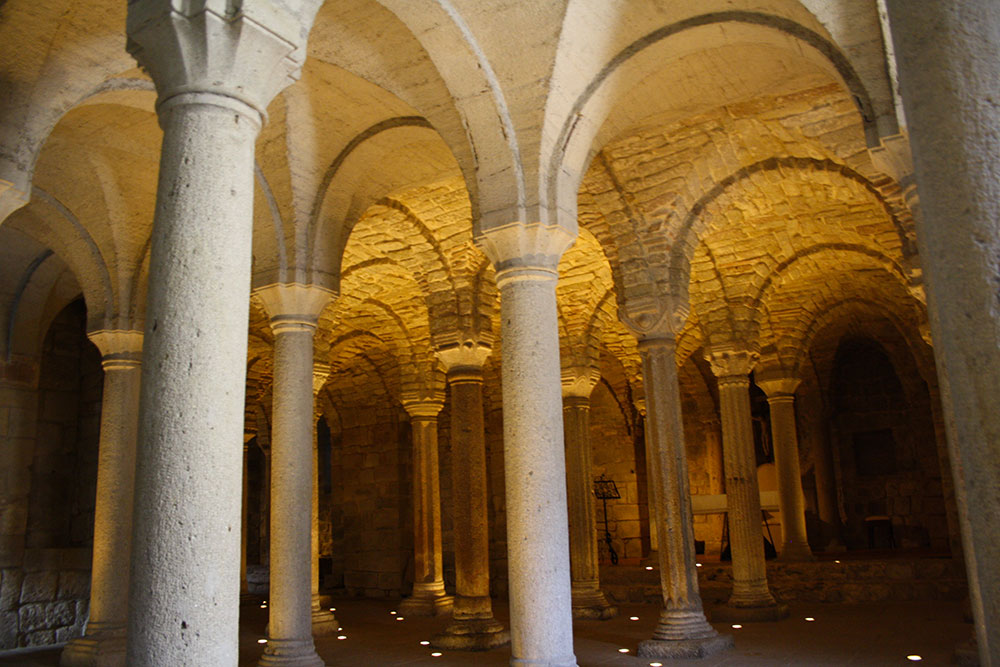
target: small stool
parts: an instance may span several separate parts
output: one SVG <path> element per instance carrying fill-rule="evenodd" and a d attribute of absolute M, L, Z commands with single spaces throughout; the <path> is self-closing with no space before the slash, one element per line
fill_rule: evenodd
<path fill-rule="evenodd" d="M 896 546 L 894 538 L 893 525 L 889 516 L 883 515 L 871 515 L 864 518 L 864 522 L 867 527 L 869 548 L 874 550 L 875 546 L 875 537 L 876 529 L 881 528 L 885 529 L 890 549 L 895 549 Z"/>

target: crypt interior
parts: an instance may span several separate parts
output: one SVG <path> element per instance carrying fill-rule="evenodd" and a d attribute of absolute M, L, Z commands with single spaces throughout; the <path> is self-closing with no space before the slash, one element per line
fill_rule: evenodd
<path fill-rule="evenodd" d="M 732 651 L 734 638 L 717 623 L 781 623 L 791 603 L 965 602 L 971 649 L 983 665 L 1000 664 L 997 556 L 1000 461 L 997 177 L 975 152 L 996 156 L 1000 113 L 964 102 L 1000 93 L 1000 64 L 972 57 L 1000 35 L 1000 11 L 987 0 L 965 0 L 937 7 L 903 0 L 567 0 L 487 2 L 468 0 L 5 0 L 0 12 L 0 650 L 60 644 L 63 665 L 236 665 L 240 606 L 269 610 L 261 665 L 322 665 L 314 645 L 346 624 L 329 599 L 372 598 L 441 622 L 432 644 L 450 651 L 509 649 L 513 665 L 573 665 L 573 619 L 611 619 L 628 603 L 664 605 L 656 630 L 635 651 L 652 660 Z"/>

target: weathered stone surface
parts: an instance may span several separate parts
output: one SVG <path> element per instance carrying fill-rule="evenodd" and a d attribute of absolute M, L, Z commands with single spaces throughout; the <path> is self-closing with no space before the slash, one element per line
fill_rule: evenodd
<path fill-rule="evenodd" d="M 56 599 L 57 590 L 59 578 L 59 573 L 52 571 L 44 571 L 42 572 L 29 572 L 24 578 L 21 590 L 20 600 L 21 604 L 33 602 L 48 602 Z"/>

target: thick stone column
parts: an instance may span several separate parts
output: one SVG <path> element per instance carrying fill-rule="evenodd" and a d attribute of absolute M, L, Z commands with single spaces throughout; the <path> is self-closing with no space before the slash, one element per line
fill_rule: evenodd
<path fill-rule="evenodd" d="M 313 376 L 314 411 L 312 421 L 313 480 L 312 487 L 311 526 L 311 591 L 312 633 L 314 637 L 332 635 L 338 633 L 340 625 L 333 612 L 321 606 L 319 561 L 320 557 L 319 540 L 319 467 L 318 444 L 318 421 L 323 416 L 316 403 L 316 397 L 325 383 L 331 371 L 331 367 L 324 363 L 314 363 Z"/>
<path fill-rule="evenodd" d="M 443 406 L 444 399 L 443 395 L 437 398 L 404 398 L 403 405 L 410 417 L 412 432 L 412 463 L 413 469 L 412 488 L 414 516 L 414 582 L 412 595 L 401 602 L 399 608 L 404 614 L 430 616 L 445 615 L 452 611 L 454 598 L 446 594 L 443 573 L 443 552 L 441 528 L 441 507 L 438 456 L 438 439 L 437 418 Z"/>
<path fill-rule="evenodd" d="M 137 426 L 143 336 L 140 331 L 102 330 L 88 335 L 102 353 L 104 373 L 91 583 L 89 619 L 85 636 L 71 640 L 61 654 L 60 664 L 66 666 L 125 665 L 127 609 L 129 589 L 129 566 L 131 539 Z"/>
<path fill-rule="evenodd" d="M 1000 278 L 1000 180 L 997 176 L 996 157 L 1000 152 L 1000 116 L 995 105 L 1000 98 L 1000 6 L 993 0 L 964 0 L 957 2 L 913 2 L 889 0 L 887 5 L 911 143 L 922 214 L 916 217 L 921 263 L 925 272 L 929 313 L 939 376 L 980 659 L 982 665 L 1000 665 L 1000 529 L 996 519 L 1000 512 L 1000 407 L 997 397 L 1000 378 L 1000 310 L 997 306 L 997 285 Z"/>
<path fill-rule="evenodd" d="M 453 610 L 453 621 L 443 632 L 432 639 L 432 644 L 443 648 L 477 650 L 487 649 L 506 644 L 510 639 L 509 634 L 493 616 L 489 584 L 489 561 L 486 458 L 482 390 L 482 364 L 490 352 L 490 348 L 471 342 L 465 345 L 439 350 L 438 354 L 446 368 L 451 400 L 451 423 L 450 436 L 452 473 L 453 529 L 455 549 L 456 589 Z"/>
<path fill-rule="evenodd" d="M 509 584 L 513 665 L 560 667 L 576 664 L 573 648 L 568 532 L 557 312 L 555 291 L 559 258 L 574 239 L 571 233 L 557 225 L 515 223 L 485 231 L 478 241 L 494 265 L 501 303 L 502 369 Z"/>
<path fill-rule="evenodd" d="M 771 427 L 778 481 L 779 509 L 781 517 L 782 541 L 778 549 L 780 559 L 784 561 L 810 561 L 815 559 L 808 544 L 805 516 L 805 502 L 801 484 L 801 475 L 794 403 L 795 391 L 800 383 L 798 378 L 766 376 L 758 377 L 756 384 L 767 396 L 770 412 Z"/>
<path fill-rule="evenodd" d="M 645 657 L 690 658 L 704 657 L 733 647 L 732 635 L 720 635 L 708 622 L 704 613 L 698 585 L 689 481 L 676 361 L 676 344 L 673 331 L 679 323 L 668 311 L 655 326 L 641 328 L 634 322 L 628 323 L 638 339 L 642 361 L 646 411 L 645 436 L 648 485 L 650 490 L 651 524 L 655 524 L 659 539 L 658 560 L 664 606 L 652 638 L 639 643 L 639 655 Z"/>
<path fill-rule="evenodd" d="M 563 370 L 562 380 L 569 528 L 572 610 L 574 618 L 609 619 L 617 615 L 617 608 L 609 604 L 599 586 L 599 576 L 595 504 L 594 500 L 590 430 L 590 394 L 600 377 L 599 370 L 588 367 L 576 367 Z"/>
<path fill-rule="evenodd" d="M 242 498 L 241 525 L 240 560 L 240 591 L 241 603 L 250 599 L 247 571 L 248 518 L 249 486 L 248 476 L 249 468 L 249 443 L 254 437 L 254 433 L 244 433 L 243 457 Z"/>
<path fill-rule="evenodd" d="M 268 103 L 298 72 L 305 49 L 297 49 L 312 17 L 293 16 L 270 4 L 244 2 L 240 13 L 221 15 L 204 3 L 170 3 L 157 0 L 134 0 L 128 4 L 127 28 L 129 48 L 157 86 L 159 120 L 164 132 L 151 244 L 139 422 L 127 656 L 128 665 L 236 665 L 238 658 L 241 436 L 243 428 L 252 227 L 254 146 Z"/>
<path fill-rule="evenodd" d="M 270 543 L 270 577 L 268 643 L 259 665 L 323 665 L 315 651 L 312 635 L 313 531 L 314 486 L 316 477 L 314 451 L 313 339 L 319 314 L 332 297 L 331 291 L 315 286 L 283 284 L 268 286 L 255 291 L 267 311 L 275 338 L 271 452 L 272 456 Z"/>
<path fill-rule="evenodd" d="M 749 374 L 756 356 L 746 351 L 716 348 L 705 355 L 718 381 L 722 430 L 729 531 L 734 585 L 733 592 L 725 610 L 719 610 L 714 617 L 720 620 L 757 621 L 777 620 L 788 615 L 787 605 L 777 603 L 768 588 L 761 525 L 762 521 L 749 398 Z"/>

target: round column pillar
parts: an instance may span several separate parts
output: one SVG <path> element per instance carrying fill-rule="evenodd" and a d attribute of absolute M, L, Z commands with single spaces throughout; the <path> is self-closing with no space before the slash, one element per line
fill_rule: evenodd
<path fill-rule="evenodd" d="M 486 457 L 482 387 L 482 365 L 491 351 L 487 346 L 471 343 L 439 350 L 438 355 L 448 371 L 447 378 L 450 394 L 451 427 L 450 432 L 453 510 L 453 530 L 455 546 L 456 592 L 453 609 L 453 622 L 440 634 L 432 638 L 432 644 L 441 648 L 481 650 L 503 645 L 510 641 L 510 635 L 493 616 L 489 584 L 489 541 Z"/>
<path fill-rule="evenodd" d="M 446 594 L 443 573 L 443 551 L 441 525 L 440 481 L 438 459 L 438 415 L 443 407 L 443 396 L 436 399 L 404 398 L 403 404 L 410 417 L 412 432 L 414 535 L 414 582 L 412 595 L 401 602 L 399 607 L 403 613 L 410 615 L 436 616 L 452 612 L 454 598 Z"/>
<path fill-rule="evenodd" d="M 729 532 L 732 556 L 733 592 L 726 608 L 716 613 L 714 619 L 730 621 L 763 621 L 778 620 L 788 615 L 787 605 L 777 603 L 768 587 L 761 525 L 762 521 L 749 396 L 749 374 L 756 356 L 744 351 L 714 349 L 706 355 L 718 382 L 722 430 Z"/>
<path fill-rule="evenodd" d="M 136 474 L 127 658 L 131 667 L 162 665 L 235 665 L 238 660 L 241 464 L 251 263 L 254 147 L 268 102 L 297 75 L 304 52 L 298 49 L 312 16 L 284 14 L 282 8 L 247 6 L 236 16 L 216 13 L 216 5 L 165 3 L 158 0 L 133 0 L 127 4 L 128 48 L 151 77 L 158 91 L 157 111 L 163 134 L 157 197 L 151 240 Z"/>
<path fill-rule="evenodd" d="M 569 530 L 572 608 L 574 618 L 597 619 L 604 620 L 612 618 L 617 614 L 617 608 L 609 604 L 600 588 L 596 526 L 596 513 L 593 487 L 592 452 L 590 434 L 590 395 L 600 376 L 598 369 L 583 367 L 563 370 L 562 382 Z"/>
<path fill-rule="evenodd" d="M 995 105 L 1000 98 L 1000 6 L 994 0 L 962 0 L 954 2 L 914 2 L 887 0 L 888 11 L 922 212 L 915 218 L 943 404 L 970 595 L 981 665 L 1000 665 L 1000 531 L 996 518 L 1000 513 L 1000 468 L 997 464 L 1000 438 L 1000 405 L 997 398 L 1000 376 L 1000 310 L 997 306 L 997 285 L 1000 278 L 1000 180 L 997 175 L 996 157 L 1000 152 L 1000 116 Z"/>
<path fill-rule="evenodd" d="M 125 665 L 127 611 L 136 447 L 143 335 L 140 331 L 118 330 L 101 330 L 88 335 L 102 353 L 104 374 L 95 512 L 89 619 L 85 636 L 70 641 L 60 655 L 60 665 L 68 667 Z"/>
<path fill-rule="evenodd" d="M 319 541 L 319 467 L 318 444 L 318 422 L 323 416 L 316 403 L 316 397 L 328 378 L 331 371 L 330 365 L 323 363 L 314 363 L 313 378 L 314 409 L 312 423 L 313 470 L 311 520 L 311 591 L 312 633 L 314 637 L 334 635 L 339 631 L 340 625 L 333 612 L 321 606 L 319 561 L 320 557 Z"/>
<path fill-rule="evenodd" d="M 501 304 L 503 408 L 512 655 L 511 665 L 565 667 L 576 664 L 573 648 L 567 509 L 556 293 L 558 259 L 573 240 L 572 234 L 557 225 L 515 223 L 485 231 L 478 241 L 495 266 Z"/>
<path fill-rule="evenodd" d="M 794 393 L 801 381 L 796 378 L 772 378 L 763 373 L 763 378 L 758 378 L 756 384 L 766 394 L 770 410 L 770 417 L 778 485 L 779 510 L 781 515 L 782 540 L 778 550 L 781 561 L 811 561 L 815 559 L 808 544 L 805 515 L 805 501 L 801 483 L 801 475 L 794 403 Z"/>

